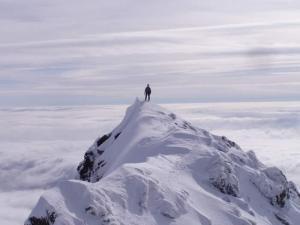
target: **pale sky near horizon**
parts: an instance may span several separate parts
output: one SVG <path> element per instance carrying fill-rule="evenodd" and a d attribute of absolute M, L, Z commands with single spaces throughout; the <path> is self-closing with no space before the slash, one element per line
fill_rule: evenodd
<path fill-rule="evenodd" d="M 152 86 L 154 100 L 158 102 L 260 101 L 300 101 L 300 2 L 295 0 L 247 0 L 243 1 L 231 0 L 213 0 L 209 1 L 187 0 L 144 1 L 140 0 L 117 0 L 113 1 L 95 0 L 84 2 L 77 0 L 30 0 L 26 1 L 8 0 L 0 0 L 0 106 L 101 104 L 126 103 L 131 102 L 137 96 L 142 97 L 144 87 L 149 82 Z"/>

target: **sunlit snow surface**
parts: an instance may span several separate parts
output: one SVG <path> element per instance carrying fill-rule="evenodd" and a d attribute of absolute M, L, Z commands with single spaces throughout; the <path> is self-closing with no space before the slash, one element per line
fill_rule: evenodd
<path fill-rule="evenodd" d="M 53 186 L 57 181 L 74 177 L 78 163 L 82 160 L 84 153 L 96 137 L 108 132 L 118 124 L 123 117 L 126 106 L 96 106 L 62 107 L 18 108 L 1 108 L 0 113 L 1 118 L 0 125 L 0 177 L 1 181 L 0 188 L 0 219 L 3 225 L 22 224 L 29 214 L 43 190 Z M 245 150 L 251 149 L 255 151 L 259 159 L 269 165 L 275 165 L 282 169 L 284 173 L 300 187 L 300 137 L 300 102 L 280 102 L 278 103 L 224 103 L 190 104 L 180 104 L 164 105 L 169 109 L 188 120 L 194 125 L 208 130 L 216 134 L 224 135 L 237 142 Z"/>

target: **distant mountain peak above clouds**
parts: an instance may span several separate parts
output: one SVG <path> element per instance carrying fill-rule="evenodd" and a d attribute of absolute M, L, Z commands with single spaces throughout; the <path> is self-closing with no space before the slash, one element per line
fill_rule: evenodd
<path fill-rule="evenodd" d="M 82 225 L 97 225 L 101 224 L 130 225 L 138 224 L 153 225 L 174 224 L 231 225 L 276 225 L 297 224 L 300 219 L 300 211 L 299 193 L 293 183 L 288 181 L 284 174 L 278 168 L 266 166 L 258 160 L 253 151 L 245 152 L 234 142 L 223 136 L 216 136 L 205 130 L 196 127 L 169 111 L 155 104 L 143 102 L 137 99 L 134 104 L 129 107 L 121 123 L 111 132 L 97 139 L 85 154 L 83 161 L 78 165 L 78 179 L 65 181 L 45 193 L 41 198 L 25 223 L 27 225 Z"/>

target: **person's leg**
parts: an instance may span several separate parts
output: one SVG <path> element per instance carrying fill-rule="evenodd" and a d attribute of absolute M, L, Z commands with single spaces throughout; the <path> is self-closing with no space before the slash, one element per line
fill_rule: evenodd
<path fill-rule="evenodd" d="M 147 94 L 145 94 L 145 102 L 147 99 Z"/>
<path fill-rule="evenodd" d="M 148 101 L 150 101 L 150 93 L 148 96 Z"/>

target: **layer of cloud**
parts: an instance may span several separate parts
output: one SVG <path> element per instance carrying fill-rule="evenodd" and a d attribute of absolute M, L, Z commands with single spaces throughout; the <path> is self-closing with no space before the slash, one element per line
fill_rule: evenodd
<path fill-rule="evenodd" d="M 3 127 L 0 131 L 0 183 L 0 219 L 3 225 L 9 225 L 22 224 L 40 195 L 45 189 L 50 188 L 58 182 L 65 179 L 70 179 L 75 176 L 78 163 L 82 160 L 84 153 L 97 137 L 111 131 L 119 122 L 123 116 L 126 105 L 106 105 L 105 106 L 55 107 L 30 107 L 4 108 L 0 110 L 0 127 Z M 288 178 L 294 181 L 300 188 L 300 181 L 299 177 L 300 169 L 299 163 L 300 133 L 300 102 L 259 103 L 213 103 L 191 104 L 169 104 L 164 106 L 191 122 L 196 126 L 206 129 L 216 134 L 224 135 L 240 144 L 244 150 L 253 149 L 260 159 L 267 164 L 278 166 L 287 174 Z"/>

